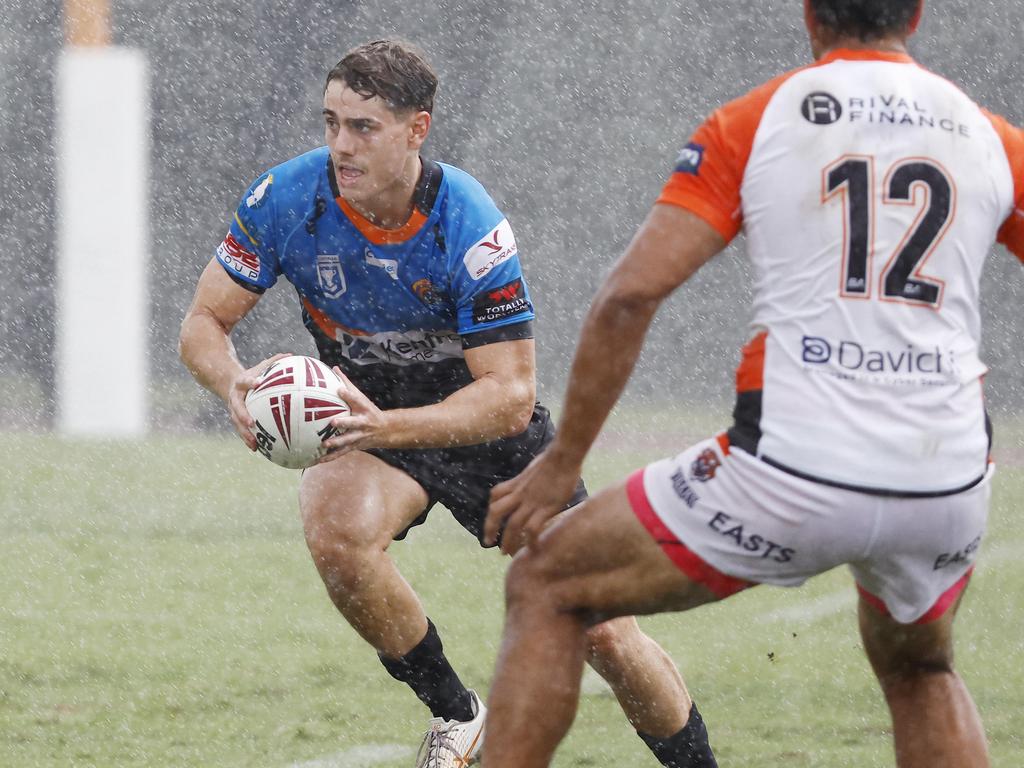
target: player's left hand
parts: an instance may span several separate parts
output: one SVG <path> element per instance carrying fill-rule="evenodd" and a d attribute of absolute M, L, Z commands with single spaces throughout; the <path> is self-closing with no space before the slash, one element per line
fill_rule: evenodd
<path fill-rule="evenodd" d="M 331 422 L 331 426 L 338 430 L 339 434 L 324 441 L 327 451 L 318 463 L 325 463 L 354 451 L 386 446 L 387 428 L 387 414 L 379 408 L 348 379 L 339 368 L 335 366 L 334 370 L 343 381 L 337 393 L 348 405 L 350 410 L 347 414 L 335 417 Z"/>
<path fill-rule="evenodd" d="M 533 460 L 520 475 L 494 487 L 491 492 L 489 509 L 484 528 L 484 543 L 489 546 L 497 543 L 500 535 L 500 550 L 512 556 L 524 546 L 532 546 L 550 519 L 565 509 L 575 490 L 580 476 L 580 468 L 566 465 L 549 449 Z"/>

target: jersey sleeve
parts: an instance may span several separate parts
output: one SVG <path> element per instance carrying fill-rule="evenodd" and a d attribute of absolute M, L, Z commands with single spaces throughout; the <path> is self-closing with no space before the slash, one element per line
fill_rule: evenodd
<path fill-rule="evenodd" d="M 230 277 L 244 287 L 260 293 L 274 285 L 280 272 L 274 241 L 272 189 L 274 174 L 268 173 L 258 178 L 247 190 L 232 217 L 227 234 L 216 250 L 215 255 Z"/>
<path fill-rule="evenodd" d="M 701 217 L 728 242 L 737 235 L 742 226 L 741 186 L 755 136 L 765 109 L 772 96 L 795 71 L 777 77 L 743 96 L 720 107 L 698 128 L 676 159 L 674 169 L 656 202 L 682 207 Z"/>
<path fill-rule="evenodd" d="M 493 330 L 532 321 L 536 317 L 520 264 L 515 238 L 508 220 L 502 217 L 494 226 L 487 228 L 479 238 L 466 244 L 465 240 L 456 248 L 454 270 L 451 283 L 457 311 L 458 332 L 463 336 L 481 334 L 481 339 L 506 340 L 507 334 L 494 335 Z M 466 346 L 475 346 L 470 340 Z"/>
<path fill-rule="evenodd" d="M 1014 200 L 1013 207 L 997 234 L 997 241 L 1004 245 L 1020 259 L 1024 262 L 1024 132 L 1000 116 L 985 112 L 1001 140 L 1009 163 L 1013 179 L 1014 191 Z"/>
<path fill-rule="evenodd" d="M 450 291 L 456 309 L 458 333 L 463 336 L 463 347 L 469 347 L 518 338 L 532 338 L 532 325 L 534 310 L 520 263 L 516 241 L 511 225 L 477 181 L 466 175 L 459 177 L 458 191 L 447 203 L 442 221 L 448 246 L 448 266 Z"/>
<path fill-rule="evenodd" d="M 723 134 L 720 115 L 716 112 L 694 133 L 689 143 L 679 152 L 673 172 L 656 202 L 679 206 L 690 211 L 706 221 L 728 242 L 737 234 L 741 226 L 740 186 L 742 179 L 742 172 Z"/>

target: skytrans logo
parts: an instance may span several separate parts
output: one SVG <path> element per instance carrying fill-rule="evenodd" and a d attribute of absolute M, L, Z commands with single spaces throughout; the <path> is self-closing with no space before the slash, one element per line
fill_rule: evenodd
<path fill-rule="evenodd" d="M 836 372 L 846 371 L 852 374 L 865 373 L 893 377 L 916 377 L 925 376 L 944 379 L 952 376 L 954 372 L 952 353 L 938 348 L 920 349 L 910 345 L 893 349 L 882 349 L 872 348 L 851 340 L 829 340 L 819 337 L 803 336 L 801 360 L 810 366 L 829 366 Z"/>
<path fill-rule="evenodd" d="M 517 254 L 517 247 L 513 233 L 507 219 L 503 219 L 496 228 L 468 249 L 463 258 L 466 268 L 473 280 L 479 280 L 497 265 L 511 258 Z"/>

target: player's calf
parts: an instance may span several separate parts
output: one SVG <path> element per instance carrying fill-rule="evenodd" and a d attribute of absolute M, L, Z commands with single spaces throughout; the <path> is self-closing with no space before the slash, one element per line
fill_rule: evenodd
<path fill-rule="evenodd" d="M 686 722 L 692 702 L 674 662 L 662 648 L 641 631 L 634 617 L 623 617 L 591 626 L 586 635 L 588 664 L 610 685 L 633 728 L 654 738 L 667 738 L 681 729 Z"/>
<path fill-rule="evenodd" d="M 878 679 L 892 716 L 895 752 L 899 768 L 986 768 L 989 764 L 985 737 L 979 714 L 963 681 L 953 669 L 952 628 L 956 605 L 936 620 L 921 624 L 900 624 L 862 599 L 859 608 L 860 627 L 866 653 Z"/>
<path fill-rule="evenodd" d="M 668 768 L 715 768 L 717 764 L 709 743 L 707 730 L 695 703 L 691 699 L 673 660 L 659 645 L 641 631 L 633 616 L 603 622 L 592 627 L 587 631 L 588 662 L 610 685 L 631 724 L 659 762 Z"/>

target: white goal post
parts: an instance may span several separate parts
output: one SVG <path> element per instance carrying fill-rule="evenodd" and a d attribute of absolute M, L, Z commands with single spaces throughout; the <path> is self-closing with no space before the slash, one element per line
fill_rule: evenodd
<path fill-rule="evenodd" d="M 57 204 L 56 334 L 55 362 L 58 433 L 70 436 L 136 437 L 145 434 L 148 414 L 147 392 L 149 331 L 148 174 L 148 88 L 146 59 L 141 52 L 102 44 L 110 37 L 102 1 L 97 16 L 86 16 L 91 25 L 75 27 L 74 15 L 95 11 L 86 0 L 67 3 L 68 45 L 60 55 L 55 93 Z"/>

